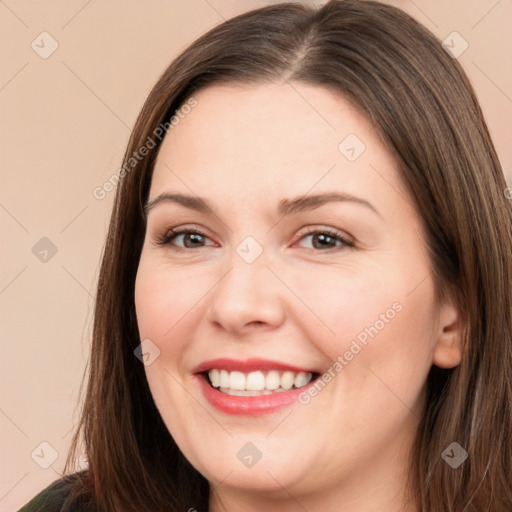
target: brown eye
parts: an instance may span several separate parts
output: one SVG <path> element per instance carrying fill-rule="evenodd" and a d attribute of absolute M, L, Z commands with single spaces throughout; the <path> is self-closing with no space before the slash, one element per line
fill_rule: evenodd
<path fill-rule="evenodd" d="M 202 238 L 203 240 L 204 236 L 197 233 L 190 232 L 192 233 L 184 233 L 178 234 L 173 236 L 171 240 L 176 240 L 178 237 L 183 236 L 183 243 L 187 248 L 191 248 L 201 246 Z M 190 243 L 190 245 L 187 244 Z"/>
<path fill-rule="evenodd" d="M 352 247 L 354 246 L 353 242 L 349 240 L 340 232 L 329 229 L 325 229 L 321 230 L 311 230 L 308 232 L 302 234 L 301 240 L 311 237 L 313 249 L 326 250 L 336 249 L 338 247 Z"/>
<path fill-rule="evenodd" d="M 171 244 L 177 246 L 177 248 L 186 249 L 200 248 L 204 246 L 204 242 L 209 239 L 205 234 L 198 230 L 194 229 L 184 229 L 178 231 L 170 230 L 156 240 L 157 245 L 161 245 L 163 246 Z M 176 240 L 181 241 L 176 245 Z"/>

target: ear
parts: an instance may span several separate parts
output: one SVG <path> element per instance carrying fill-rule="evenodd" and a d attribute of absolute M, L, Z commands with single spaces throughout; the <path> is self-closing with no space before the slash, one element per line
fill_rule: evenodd
<path fill-rule="evenodd" d="M 459 365 L 462 359 L 464 347 L 463 336 L 464 319 L 460 309 L 452 299 L 440 307 L 436 335 L 437 337 L 433 353 L 433 364 L 441 368 L 449 369 Z"/>

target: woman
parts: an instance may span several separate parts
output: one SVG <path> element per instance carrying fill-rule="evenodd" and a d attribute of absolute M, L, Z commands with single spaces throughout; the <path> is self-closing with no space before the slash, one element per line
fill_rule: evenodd
<path fill-rule="evenodd" d="M 67 475 L 21 510 L 254 511 L 258 510 L 443 511 L 511 511 L 510 473 L 512 457 L 512 217 L 504 177 L 477 100 L 464 72 L 433 35 L 400 10 L 372 1 L 334 0 L 319 8 L 285 3 L 252 11 L 220 24 L 191 45 L 167 69 L 150 94 L 137 121 L 125 155 L 99 279 L 89 379 L 83 413 L 67 463 Z M 76 473 L 73 464 L 83 441 L 89 469 Z"/>

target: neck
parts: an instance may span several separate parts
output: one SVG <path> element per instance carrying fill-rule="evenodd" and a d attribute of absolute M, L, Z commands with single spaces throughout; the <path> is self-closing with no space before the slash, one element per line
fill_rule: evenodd
<path fill-rule="evenodd" d="M 304 490 L 307 484 L 284 488 L 268 471 L 269 480 L 267 489 L 274 485 L 274 490 L 249 489 L 231 486 L 229 475 L 223 482 L 211 487 L 209 512 L 259 512 L 263 511 L 268 512 L 311 512 L 333 510 L 340 512 L 419 512 L 420 509 L 415 499 L 415 493 L 408 490 L 404 466 L 393 465 L 388 459 L 386 468 L 372 459 L 365 467 L 359 467 L 364 471 L 359 471 L 338 480 L 335 485 L 317 487 L 313 490 Z"/>

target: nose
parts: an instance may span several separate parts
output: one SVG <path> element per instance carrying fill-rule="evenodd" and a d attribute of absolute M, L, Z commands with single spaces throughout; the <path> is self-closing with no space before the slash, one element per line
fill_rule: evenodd
<path fill-rule="evenodd" d="M 269 261 L 265 251 L 254 261 L 250 262 L 246 261 L 234 250 L 226 270 L 225 266 L 210 295 L 210 303 L 207 310 L 206 319 L 217 326 L 235 335 L 277 328 L 284 322 L 285 314 L 286 287 L 276 275 L 278 274 Z"/>

